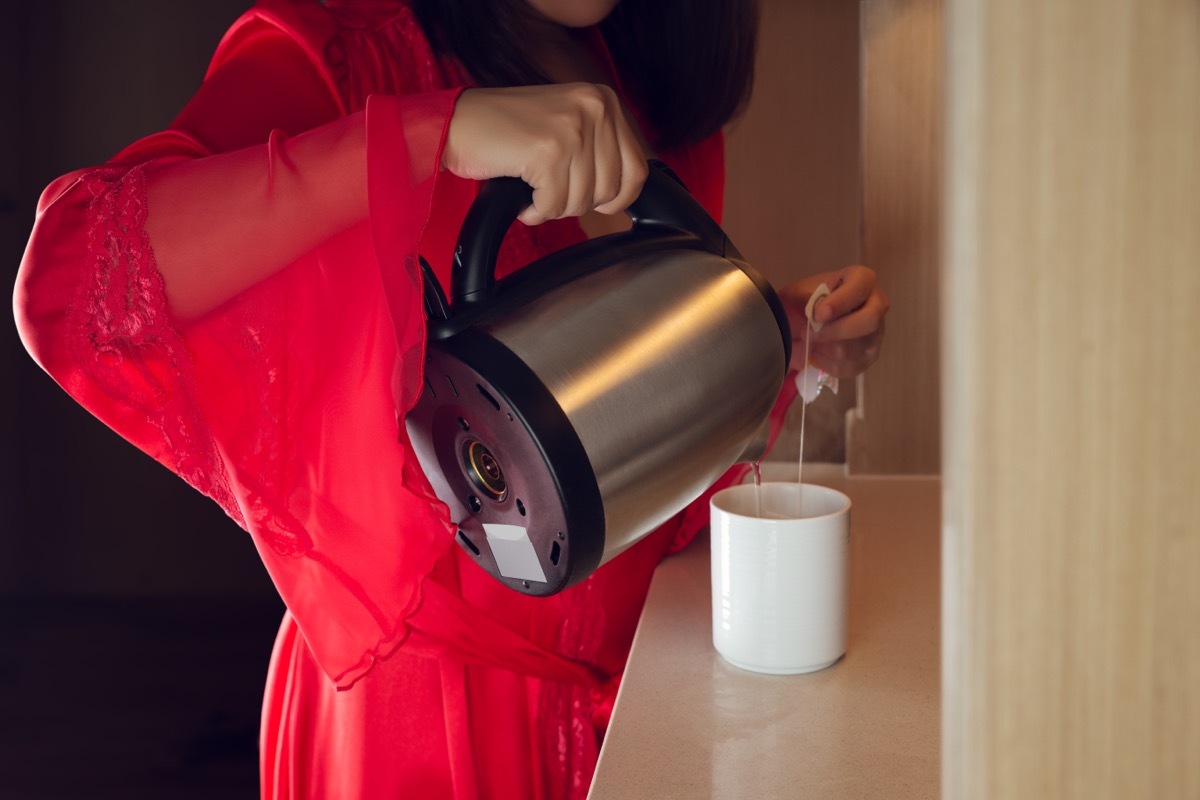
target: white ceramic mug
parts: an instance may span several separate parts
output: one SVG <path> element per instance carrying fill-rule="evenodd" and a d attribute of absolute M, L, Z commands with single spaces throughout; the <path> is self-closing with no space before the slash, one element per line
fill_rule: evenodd
<path fill-rule="evenodd" d="M 711 498 L 711 562 L 714 647 L 728 662 L 743 669 L 768 674 L 796 674 L 816 671 L 832 665 L 845 653 L 850 515 L 850 500 L 844 493 L 817 485 L 792 483 L 763 483 L 760 488 L 748 483 L 723 489 Z"/>

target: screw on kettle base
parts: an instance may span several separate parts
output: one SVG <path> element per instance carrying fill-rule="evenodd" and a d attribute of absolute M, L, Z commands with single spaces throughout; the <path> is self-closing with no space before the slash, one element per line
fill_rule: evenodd
<path fill-rule="evenodd" d="M 468 505 L 472 512 L 477 513 L 482 509 L 482 504 L 479 498 L 474 495 L 468 496 Z"/>
<path fill-rule="evenodd" d="M 516 507 L 518 511 L 521 516 L 526 516 L 526 510 L 522 500 L 518 498 L 516 501 Z"/>
<path fill-rule="evenodd" d="M 457 422 L 460 427 L 463 431 L 469 431 L 470 427 L 469 423 L 462 417 L 458 417 Z"/>

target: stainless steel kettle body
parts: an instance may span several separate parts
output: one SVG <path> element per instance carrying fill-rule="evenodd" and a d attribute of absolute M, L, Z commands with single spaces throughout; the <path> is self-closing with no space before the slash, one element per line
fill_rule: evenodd
<path fill-rule="evenodd" d="M 424 393 L 405 421 L 423 470 L 459 525 L 458 541 L 482 567 L 517 591 L 546 596 L 579 581 L 682 509 L 736 462 L 750 459 L 786 374 L 791 340 L 785 313 L 771 286 L 740 257 L 719 227 L 666 169 L 655 165 L 641 196 L 629 210 L 633 229 L 565 248 L 497 283 L 493 264 L 506 230 L 531 197 L 529 187 L 514 178 L 487 182 L 464 221 L 454 266 L 451 304 L 447 304 L 431 274 L 425 274 L 429 334 Z"/>

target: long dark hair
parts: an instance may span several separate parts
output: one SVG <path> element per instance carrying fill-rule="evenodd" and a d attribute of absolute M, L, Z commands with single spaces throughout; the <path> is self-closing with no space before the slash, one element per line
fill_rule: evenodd
<path fill-rule="evenodd" d="M 748 102 L 752 88 L 758 21 L 758 0 L 621 0 L 600 28 L 630 98 L 651 125 L 654 147 L 665 150 L 703 140 L 734 118 Z M 530 13 L 525 0 L 412 0 L 419 21 L 439 54 L 454 56 L 480 86 L 510 86 L 548 83 L 519 47 L 522 14 Z"/>

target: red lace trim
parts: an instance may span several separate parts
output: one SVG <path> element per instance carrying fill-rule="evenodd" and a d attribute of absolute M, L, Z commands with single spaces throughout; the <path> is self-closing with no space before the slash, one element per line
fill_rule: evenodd
<path fill-rule="evenodd" d="M 93 197 L 88 210 L 89 261 L 85 279 L 69 312 L 72 356 L 81 371 L 108 397 L 130 411 L 141 413 L 158 434 L 158 440 L 134 442 L 219 505 L 244 528 L 241 512 L 228 483 L 223 462 L 195 401 L 193 363 L 182 336 L 171 322 L 164 287 L 145 228 L 147 212 L 144 172 L 141 168 L 106 167 L 90 171 L 82 178 Z"/>

